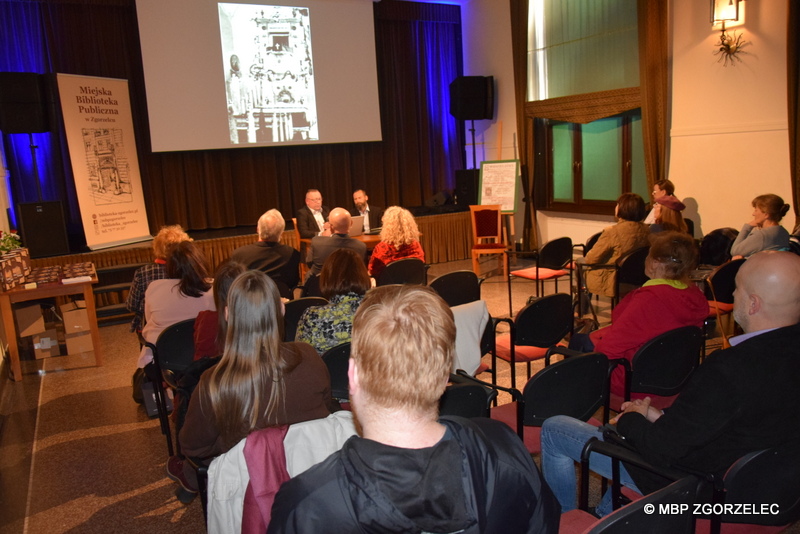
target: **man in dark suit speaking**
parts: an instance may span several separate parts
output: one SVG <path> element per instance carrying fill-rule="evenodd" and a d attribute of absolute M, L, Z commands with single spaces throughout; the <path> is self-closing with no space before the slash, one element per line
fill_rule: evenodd
<path fill-rule="evenodd" d="M 330 227 L 327 221 L 329 214 L 329 209 L 321 203 L 323 202 L 321 193 L 315 189 L 309 189 L 306 194 L 305 201 L 306 205 L 298 210 L 296 216 L 299 233 L 301 238 L 311 238 L 315 236 L 322 235 L 325 230 Z"/>
<path fill-rule="evenodd" d="M 318 236 L 311 239 L 311 252 L 312 264 L 308 275 L 319 275 L 322 267 L 328 256 L 334 251 L 341 248 L 351 249 L 364 258 L 366 253 L 366 246 L 362 241 L 349 237 L 348 233 L 352 223 L 352 219 L 350 214 L 345 208 L 334 208 L 330 213 L 329 219 L 332 235 L 328 236 Z"/>
<path fill-rule="evenodd" d="M 366 193 L 363 189 L 359 189 L 353 192 L 353 198 L 355 206 L 350 212 L 352 216 L 358 216 L 360 215 L 364 217 L 363 229 L 365 234 L 366 233 L 382 226 L 382 220 L 384 209 L 380 207 L 368 204 L 368 197 Z"/>

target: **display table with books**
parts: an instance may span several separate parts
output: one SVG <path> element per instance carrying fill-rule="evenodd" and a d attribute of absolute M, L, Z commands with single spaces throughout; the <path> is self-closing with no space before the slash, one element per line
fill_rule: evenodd
<path fill-rule="evenodd" d="M 97 283 L 97 275 L 91 262 L 44 267 L 31 270 L 22 257 L 23 265 L 14 265 L 14 274 L 12 279 L 6 273 L 3 278 L 3 291 L 0 291 L 0 310 L 10 363 L 10 372 L 12 380 L 19 381 L 23 379 L 20 361 L 18 336 L 25 335 L 23 331 L 18 331 L 15 319 L 21 317 L 20 309 L 16 313 L 12 306 L 15 304 L 72 295 L 81 295 L 85 306 L 85 312 L 74 301 L 62 306 L 61 311 L 64 321 L 68 346 L 79 352 L 93 351 L 96 365 L 101 366 L 103 362 L 100 346 L 100 339 L 92 285 Z M 83 332 L 88 326 L 89 336 Z M 24 330 L 24 326 L 20 324 L 20 329 Z M 69 330 L 76 329 L 76 333 Z"/>

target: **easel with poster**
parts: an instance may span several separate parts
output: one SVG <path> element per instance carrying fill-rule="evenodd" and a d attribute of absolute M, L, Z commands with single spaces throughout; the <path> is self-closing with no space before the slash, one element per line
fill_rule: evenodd
<path fill-rule="evenodd" d="M 509 234 L 508 244 L 515 243 L 515 228 L 514 215 L 517 199 L 517 187 L 519 172 L 519 160 L 512 160 L 482 161 L 481 166 L 478 194 L 478 205 L 501 205 L 502 213 L 508 217 L 507 226 Z"/>

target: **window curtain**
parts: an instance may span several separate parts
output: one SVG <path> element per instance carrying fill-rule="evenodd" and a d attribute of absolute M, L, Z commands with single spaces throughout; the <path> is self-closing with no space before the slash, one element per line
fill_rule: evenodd
<path fill-rule="evenodd" d="M 800 45 L 800 35 L 797 30 L 800 26 L 800 6 L 795 2 L 789 2 L 787 22 L 787 69 L 788 91 L 788 124 L 790 164 L 790 175 L 792 190 L 793 203 L 795 214 L 795 232 L 800 222 L 800 110 L 800 53 L 797 49 Z"/>
<path fill-rule="evenodd" d="M 649 186 L 666 176 L 669 100 L 668 85 L 668 0 L 638 0 L 638 27 L 640 86 L 555 98 L 533 102 L 527 102 L 528 58 L 528 0 L 511 0 L 512 40 L 514 60 L 517 113 L 517 129 L 524 156 L 531 189 L 536 178 L 533 174 L 532 157 L 534 153 L 533 118 L 537 117 L 584 123 L 610 116 L 638 107 L 642 107 L 642 118 L 646 172 Z M 538 246 L 535 232 L 535 211 L 532 207 L 532 215 L 526 218 L 526 232 L 531 236 L 527 243 L 532 247 Z"/>
<path fill-rule="evenodd" d="M 140 166 L 150 228 L 154 233 L 161 225 L 178 223 L 191 230 L 253 225 L 262 212 L 276 206 L 288 220 L 301 205 L 307 188 L 321 189 L 327 206 L 352 206 L 352 190 L 364 187 L 375 205 L 420 205 L 439 190 L 453 190 L 455 169 L 463 168 L 463 135 L 449 112 L 449 83 L 461 73 L 460 7 L 409 2 L 383 2 L 374 4 L 379 93 L 381 102 L 383 142 L 162 153 L 151 153 L 135 0 L 0 0 L 0 20 L 4 21 L 0 35 L 0 71 L 56 72 L 125 79 L 129 81 Z M 45 199 L 67 199 L 67 213 L 83 238 L 71 171 L 58 122 L 50 142 L 55 148 L 49 160 L 39 165 Z M 24 155 L 30 152 L 27 136 L 3 135 L 15 203 L 28 199 L 32 189 Z"/>

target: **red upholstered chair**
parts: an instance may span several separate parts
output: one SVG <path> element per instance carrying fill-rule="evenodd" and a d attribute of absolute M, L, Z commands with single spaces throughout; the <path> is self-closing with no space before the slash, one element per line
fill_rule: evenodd
<path fill-rule="evenodd" d="M 503 227 L 501 221 L 501 205 L 470 205 L 471 218 L 473 237 L 473 244 L 471 252 L 473 272 L 480 277 L 480 269 L 479 260 L 481 255 L 499 255 L 504 279 L 508 279 L 508 258 L 506 254 L 507 246 L 503 237 Z"/>
<path fill-rule="evenodd" d="M 542 425 L 547 418 L 557 415 L 567 415 L 600 426 L 602 423 L 592 417 L 606 402 L 608 388 L 608 361 L 604 354 L 596 353 L 588 353 L 567 358 L 546 367 L 538 372 L 528 381 L 521 395 L 521 401 L 513 402 L 492 408 L 491 417 L 507 424 L 519 433 L 518 425 L 522 423 L 522 438 L 528 451 L 532 454 L 541 452 L 540 435 Z"/>
<path fill-rule="evenodd" d="M 779 532 L 800 519 L 800 462 L 796 461 L 800 453 L 800 441 L 794 440 L 769 448 L 749 453 L 734 462 L 722 478 L 701 473 L 691 473 L 701 481 L 694 502 L 719 511 L 704 517 L 689 513 L 696 522 L 696 533 L 727 534 L 738 533 L 757 534 Z M 681 480 L 690 473 L 672 468 L 656 467 L 644 460 L 640 454 L 628 446 L 592 438 L 582 450 L 579 507 L 584 510 L 588 508 L 589 470 L 589 455 L 602 454 L 611 457 L 614 476 L 612 483 L 613 501 L 617 503 L 620 492 L 618 465 L 620 461 L 660 475 L 669 480 Z M 626 491 L 625 497 L 636 499 L 638 494 Z M 767 505 L 769 512 L 765 514 L 760 507 L 762 503 Z M 729 505 L 730 512 L 725 512 L 724 505 Z"/>
<path fill-rule="evenodd" d="M 577 509 L 562 514 L 558 534 L 576 534 L 580 533 L 593 534 L 639 534 L 645 532 L 661 532 L 673 534 L 690 534 L 694 532 L 694 518 L 691 511 L 698 494 L 698 481 L 695 477 L 687 476 L 645 497 L 638 499 L 600 519 L 586 511 Z M 680 510 L 683 505 L 688 511 L 681 513 L 658 513 L 660 505 L 668 505 Z M 657 511 L 647 513 L 645 509 Z"/>
<path fill-rule="evenodd" d="M 570 293 L 572 286 L 572 271 L 569 267 L 573 258 L 573 244 L 570 237 L 562 237 L 548 242 L 537 251 L 531 252 L 522 252 L 518 255 L 535 255 L 535 266 L 511 271 L 512 276 L 536 281 L 536 297 L 544 293 L 544 281 L 549 280 L 554 280 L 556 293 L 558 290 L 558 279 L 564 276 L 570 276 Z M 508 277 L 508 286 L 510 315 L 514 313 L 511 301 L 511 277 Z"/>
<path fill-rule="evenodd" d="M 573 324 L 572 302 L 570 294 L 558 293 L 540 298 L 525 306 L 514 319 L 498 319 L 497 322 L 507 322 L 510 326 L 510 332 L 496 337 L 496 358 L 493 354 L 492 369 L 496 374 L 498 357 L 509 362 L 511 366 L 511 387 L 516 387 L 516 362 L 527 362 L 527 378 L 531 376 L 531 361 L 544 358 L 548 348 L 557 344 L 572 330 Z"/>

